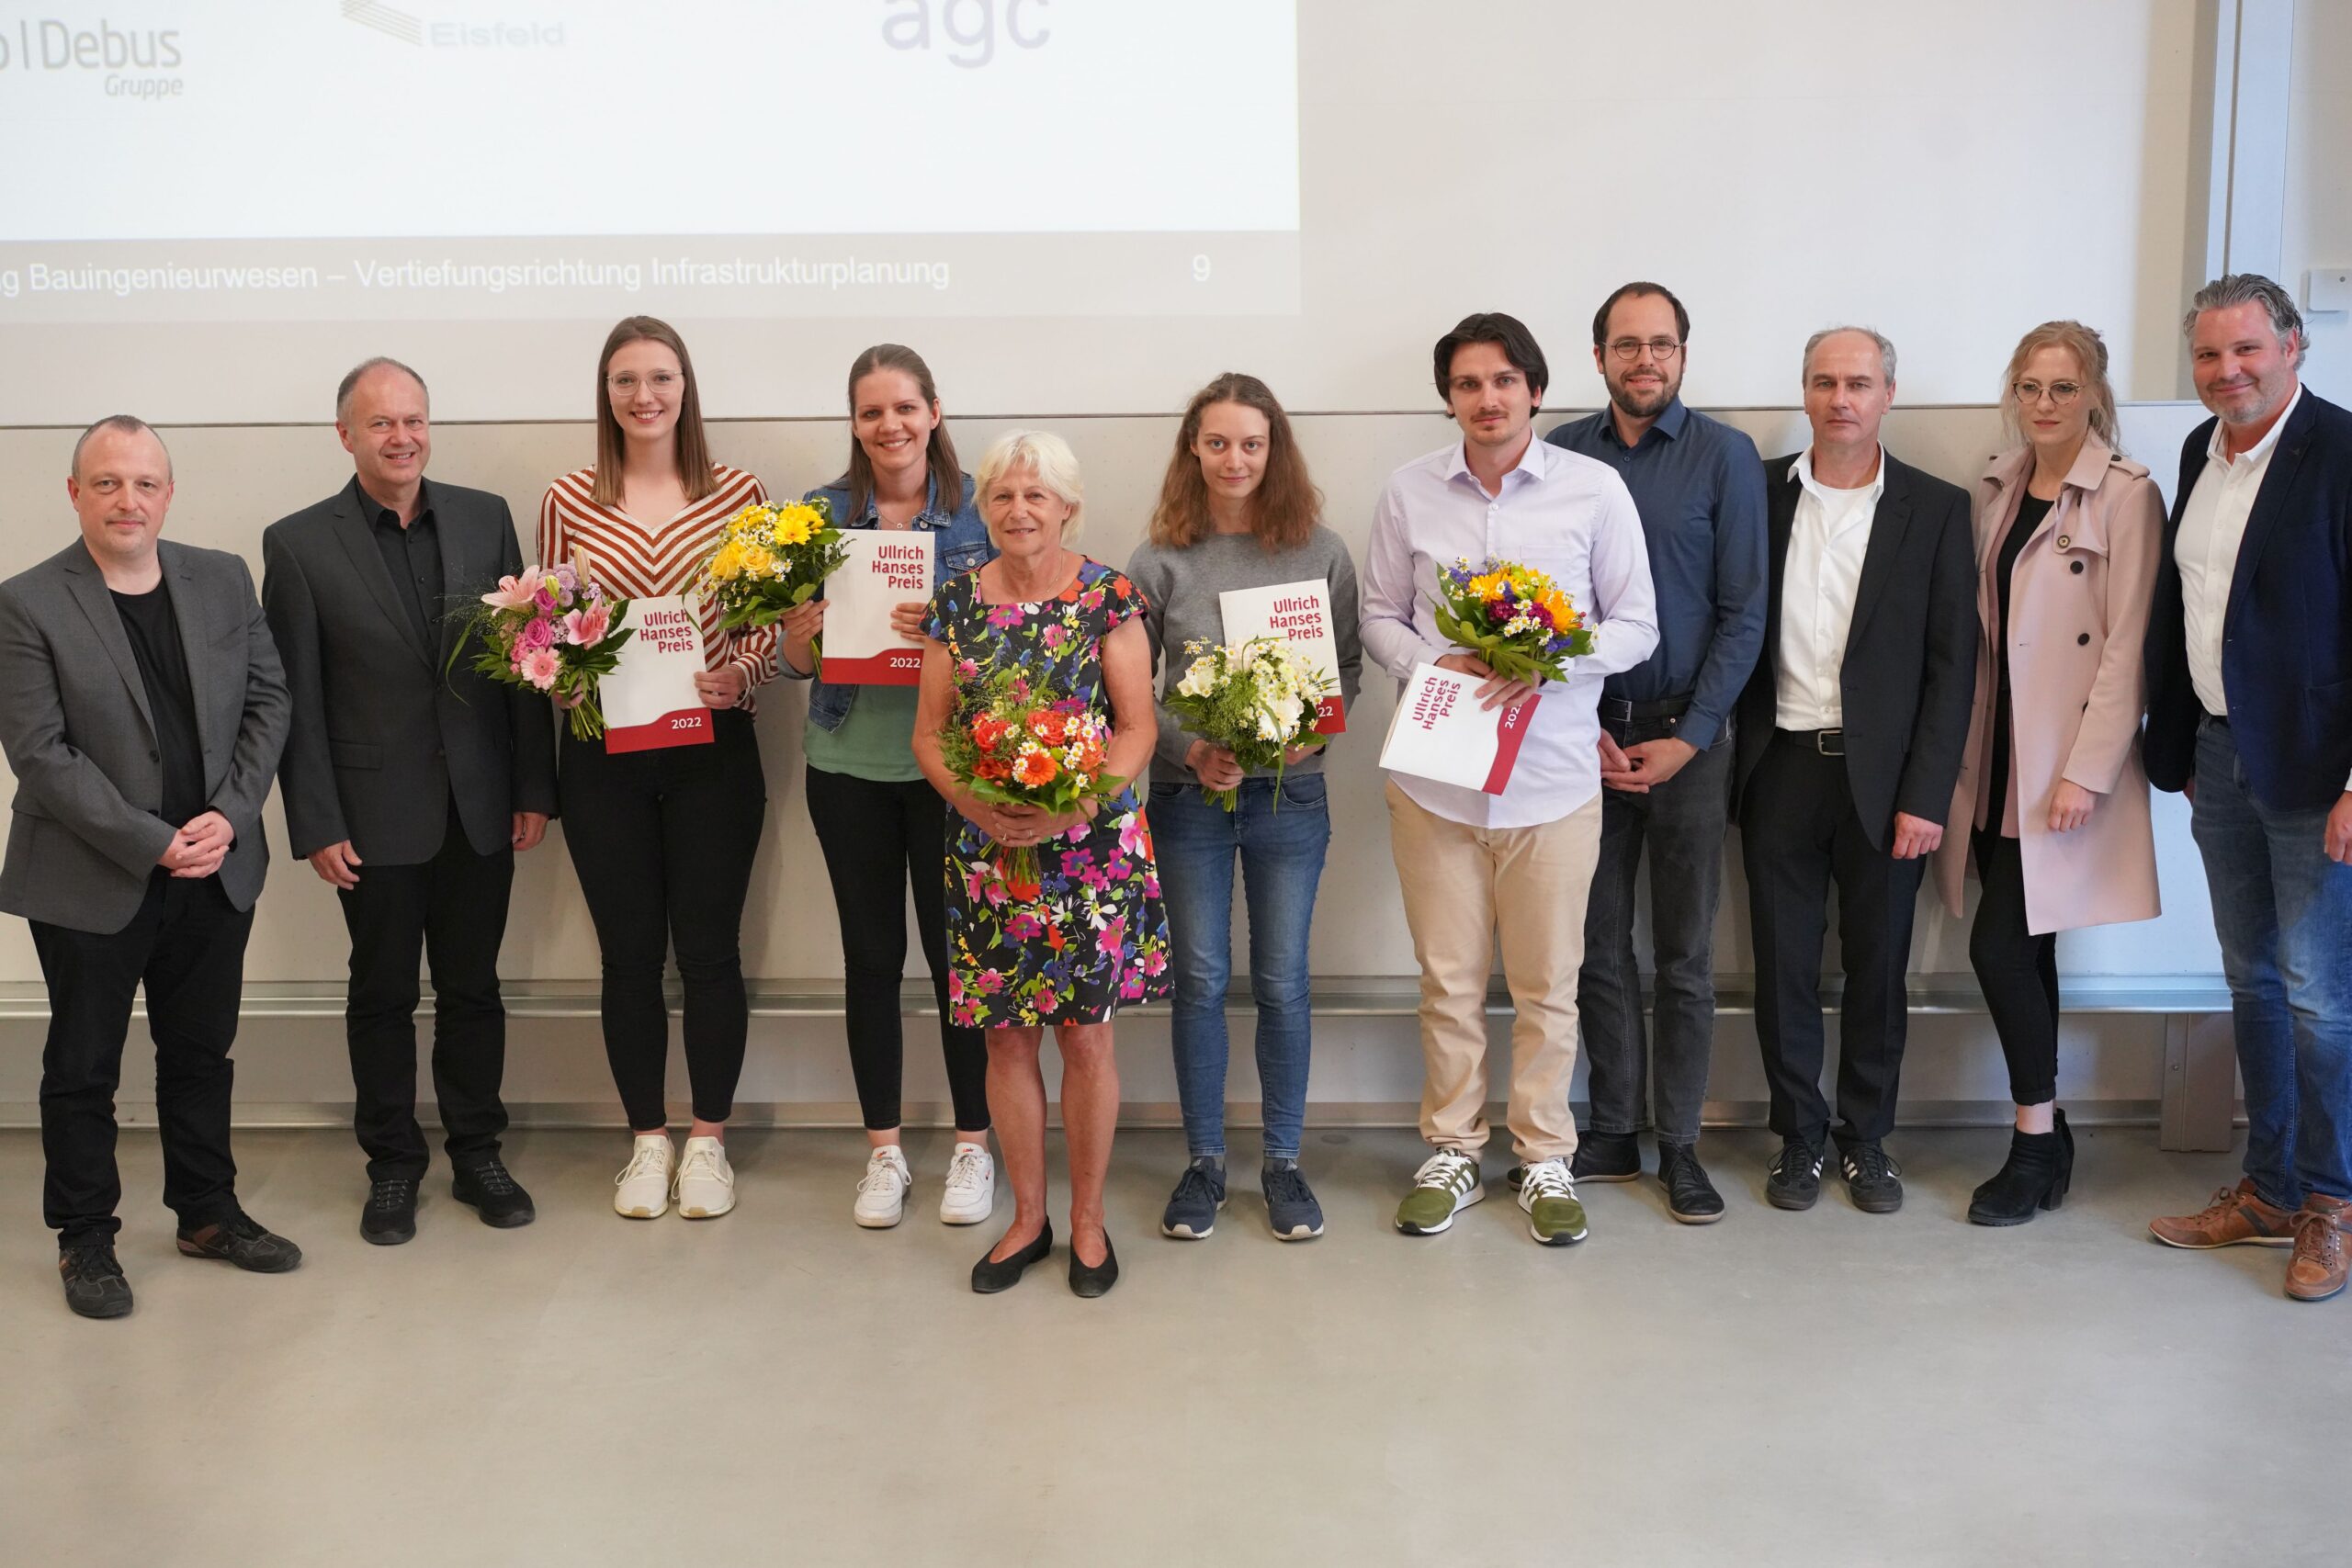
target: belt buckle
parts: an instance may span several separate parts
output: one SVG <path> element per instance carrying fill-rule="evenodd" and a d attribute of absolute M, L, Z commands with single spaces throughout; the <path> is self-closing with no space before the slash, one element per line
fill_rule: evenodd
<path fill-rule="evenodd" d="M 1843 732 L 1841 728 L 1815 731 L 1814 739 L 1817 753 L 1826 757 L 1842 757 L 1845 753 Z"/>

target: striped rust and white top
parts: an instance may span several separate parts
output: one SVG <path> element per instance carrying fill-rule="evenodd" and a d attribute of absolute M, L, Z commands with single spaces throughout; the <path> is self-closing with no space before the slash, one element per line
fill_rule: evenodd
<path fill-rule="evenodd" d="M 616 507 L 602 506 L 593 499 L 594 468 L 582 468 L 554 480 L 543 499 L 537 534 L 538 559 L 543 565 L 588 558 L 594 578 L 611 594 L 631 598 L 684 593 L 693 596 L 701 568 L 716 547 L 723 524 L 748 504 L 766 504 L 765 490 L 752 473 L 716 464 L 717 489 L 657 527 L 650 527 Z M 745 671 L 749 682 L 741 707 L 752 709 L 757 688 L 778 675 L 779 638 L 775 627 L 722 632 L 723 614 L 714 601 L 695 599 L 708 668 L 715 671 L 730 661 Z"/>

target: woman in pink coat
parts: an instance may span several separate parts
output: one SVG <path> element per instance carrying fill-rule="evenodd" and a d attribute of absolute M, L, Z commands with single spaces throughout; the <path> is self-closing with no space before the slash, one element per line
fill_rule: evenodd
<path fill-rule="evenodd" d="M 2097 332 L 2071 321 L 2039 325 L 2019 343 L 2007 367 L 2005 421 L 2023 443 L 1994 457 L 1976 489 L 1974 513 L 1982 631 L 1973 724 L 1936 872 L 1947 906 L 1960 914 L 1965 872 L 1972 859 L 1983 886 L 1970 953 L 2007 1058 L 2017 1111 L 2011 1151 L 2000 1172 L 1975 1190 L 1967 1217 L 1977 1224 L 2019 1224 L 2063 1201 L 2072 1176 L 2073 1140 L 2055 1101 L 2059 999 L 2054 934 L 2061 930 L 2154 918 L 2159 909 L 2147 781 L 2137 751 L 2144 695 L 2142 653 L 2164 528 L 2163 501 L 2145 467 L 2120 457 L 2106 347 Z"/>

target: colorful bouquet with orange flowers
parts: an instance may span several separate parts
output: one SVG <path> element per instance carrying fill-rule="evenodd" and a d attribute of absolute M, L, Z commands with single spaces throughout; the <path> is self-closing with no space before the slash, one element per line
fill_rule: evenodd
<path fill-rule="evenodd" d="M 1103 716 L 1075 698 L 1055 699 L 1036 692 L 1020 672 L 1005 670 L 967 696 L 940 735 L 944 761 L 950 771 L 978 799 L 993 804 L 1034 807 L 1055 816 L 1072 811 L 1085 799 L 1113 796 L 1127 781 L 1102 772 L 1112 728 Z M 1042 884 L 1035 847 L 1000 847 L 998 863 L 1013 897 L 1035 898 Z"/>
<path fill-rule="evenodd" d="M 568 563 L 550 568 L 532 565 L 516 576 L 507 576 L 465 612 L 448 662 L 452 668 L 470 637 L 481 645 L 471 668 L 492 681 L 538 691 L 570 712 L 570 728 L 576 739 L 602 736 L 605 725 L 595 697 L 599 679 L 616 668 L 619 650 L 635 631 L 622 626 L 629 601 L 609 598 L 583 568 Z"/>
<path fill-rule="evenodd" d="M 1546 574 L 1517 563 L 1492 559 L 1475 569 L 1466 558 L 1458 558 L 1454 566 L 1441 570 L 1432 607 L 1439 630 L 1452 642 L 1474 653 L 1497 674 L 1517 681 L 1567 680 L 1566 660 L 1590 652 L 1593 638 L 1579 612 Z"/>

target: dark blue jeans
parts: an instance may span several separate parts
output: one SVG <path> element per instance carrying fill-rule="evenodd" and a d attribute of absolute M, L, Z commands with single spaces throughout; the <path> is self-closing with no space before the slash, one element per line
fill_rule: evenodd
<path fill-rule="evenodd" d="M 1330 835 L 1325 781 L 1318 773 L 1287 778 L 1278 787 L 1272 778 L 1248 778 L 1232 814 L 1205 800 L 1196 784 L 1153 786 L 1148 810 L 1175 959 L 1172 1011 L 1173 1051 L 1188 1147 L 1193 1157 L 1225 1154 L 1224 1108 L 1228 1047 L 1226 1006 L 1231 966 L 1231 919 L 1237 852 L 1241 870 L 1250 927 L 1250 984 L 1256 1012 L 1256 1055 L 1263 1099 L 1264 1152 L 1268 1158 L 1296 1158 L 1301 1145 L 1311 1049 L 1308 947 L 1314 903 Z"/>
<path fill-rule="evenodd" d="M 1629 1135 L 1654 1122 L 1658 1141 L 1690 1145 L 1698 1139 L 1711 1063 L 1715 1008 L 1713 937 L 1721 888 L 1734 747 L 1727 732 L 1711 750 L 1697 754 L 1670 779 L 1644 795 L 1605 789 L 1598 866 L 1587 907 L 1585 956 L 1578 978 L 1578 1009 L 1589 1070 L 1589 1131 Z M 1645 1040 L 1640 977 L 1634 947 L 1637 874 L 1645 851 L 1650 868 L 1651 929 L 1656 964 L 1656 1048 Z M 1634 742 L 1659 738 L 1661 730 L 1626 732 Z"/>
<path fill-rule="evenodd" d="M 2293 1210 L 2312 1191 L 2335 1198 L 2352 1197 L 2352 868 L 2328 860 L 2323 848 L 2326 810 L 2273 811 L 2251 797 L 2230 727 L 2208 718 L 2198 734 L 2192 831 L 2202 855 L 2233 1005 L 2235 1042 L 2250 1124 L 2244 1168 L 2263 1200 Z"/>

